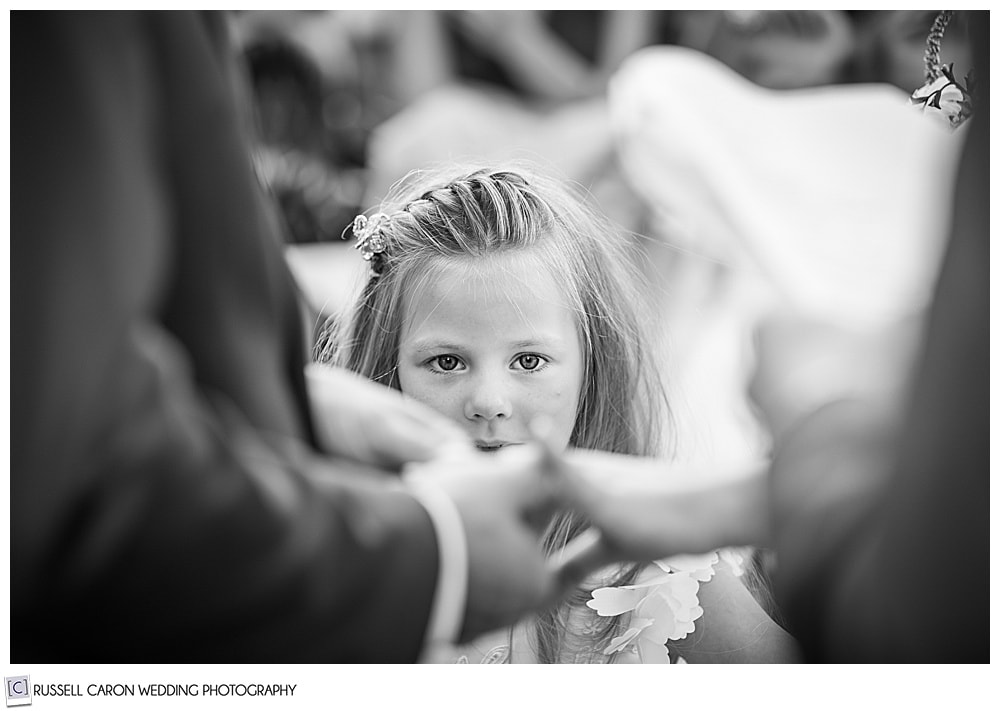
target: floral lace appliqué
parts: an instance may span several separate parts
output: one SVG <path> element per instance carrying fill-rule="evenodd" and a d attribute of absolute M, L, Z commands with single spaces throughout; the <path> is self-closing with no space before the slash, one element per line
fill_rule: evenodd
<path fill-rule="evenodd" d="M 746 572 L 747 560 L 751 553 L 738 549 L 727 548 L 719 550 L 718 553 L 720 562 L 728 564 L 734 576 L 739 577 L 743 576 Z"/>
<path fill-rule="evenodd" d="M 482 664 L 507 664 L 510 657 L 510 645 L 503 644 L 492 647 L 482 658 L 479 663 Z M 469 659 L 467 654 L 463 654 L 455 660 L 455 664 L 469 664 Z"/>
<path fill-rule="evenodd" d="M 659 572 L 654 571 L 641 577 L 635 584 L 595 589 L 586 605 L 601 616 L 613 616 L 631 613 L 628 629 L 621 635 L 612 639 L 603 653 L 610 655 L 633 649 L 638 653 L 643 663 L 670 663 L 666 645 L 668 641 L 682 639 L 695 630 L 695 621 L 705 613 L 698 600 L 700 584 L 711 579 L 714 574 L 714 565 L 719 562 L 719 554 L 713 553 L 696 556 L 677 556 L 655 562 Z"/>

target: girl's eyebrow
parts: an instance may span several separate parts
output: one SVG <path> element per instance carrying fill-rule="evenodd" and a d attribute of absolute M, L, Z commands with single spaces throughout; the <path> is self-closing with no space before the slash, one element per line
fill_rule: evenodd
<path fill-rule="evenodd" d="M 420 340 L 415 343 L 414 350 L 417 353 L 421 353 L 439 350 L 446 350 L 461 351 L 463 347 L 454 343 L 432 340 Z"/>
<path fill-rule="evenodd" d="M 551 334 L 540 334 L 538 337 L 534 338 L 517 341 L 509 344 L 511 348 L 516 349 L 538 347 L 550 347 L 562 345 L 564 341 L 563 339 Z"/>
<path fill-rule="evenodd" d="M 448 341 L 435 340 L 431 338 L 424 338 L 416 341 L 413 345 L 413 352 L 420 353 L 443 350 L 463 352 L 465 346 Z M 541 334 L 539 337 L 510 342 L 507 347 L 514 349 L 546 347 L 552 347 L 564 344 L 562 339 L 550 334 Z"/>

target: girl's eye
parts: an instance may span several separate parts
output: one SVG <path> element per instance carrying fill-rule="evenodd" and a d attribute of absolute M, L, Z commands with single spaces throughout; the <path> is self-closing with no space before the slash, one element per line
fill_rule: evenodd
<path fill-rule="evenodd" d="M 460 365 L 460 361 L 455 355 L 443 355 L 435 357 L 432 361 L 441 371 L 453 371 Z"/>
<path fill-rule="evenodd" d="M 544 362 L 541 356 L 534 354 L 522 354 L 517 357 L 515 361 L 521 370 L 528 371 L 533 371 L 538 369 Z"/>

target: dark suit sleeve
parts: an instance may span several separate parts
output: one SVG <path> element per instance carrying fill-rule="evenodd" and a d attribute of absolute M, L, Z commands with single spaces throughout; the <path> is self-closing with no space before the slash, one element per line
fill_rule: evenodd
<path fill-rule="evenodd" d="M 437 552 L 431 522 L 421 506 L 390 482 L 372 482 L 382 475 L 323 456 L 312 446 L 302 378 L 303 350 L 291 280 L 255 187 L 224 59 L 202 17 L 186 13 L 13 13 L 11 20 L 11 317 L 11 654 L 13 662 L 414 661 L 421 647 L 437 574 Z"/>
<path fill-rule="evenodd" d="M 777 454 L 772 480 L 777 508 L 778 585 L 780 597 L 810 660 L 843 662 L 988 662 L 990 605 L 989 504 L 989 98 L 988 13 L 970 12 L 979 99 L 965 141 L 956 183 L 949 241 L 926 328 L 926 339 L 906 411 L 894 427 L 873 427 L 873 413 L 846 402 L 833 406 L 806 421 Z"/>

